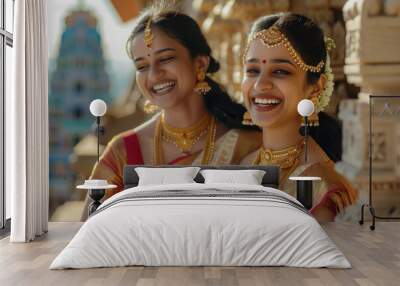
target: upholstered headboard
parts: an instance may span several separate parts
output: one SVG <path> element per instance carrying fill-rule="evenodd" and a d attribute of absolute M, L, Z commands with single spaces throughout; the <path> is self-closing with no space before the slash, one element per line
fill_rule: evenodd
<path fill-rule="evenodd" d="M 216 166 L 202 165 L 198 165 L 202 169 L 211 169 L 232 170 L 236 170 L 257 169 L 267 171 L 263 178 L 262 183 L 263 186 L 278 188 L 279 186 L 279 166 L 250 166 L 230 165 Z M 188 166 L 176 165 L 175 166 L 169 165 L 156 166 L 142 165 L 126 165 L 124 168 L 124 175 L 123 179 L 124 183 L 124 189 L 134 187 L 138 185 L 139 177 L 135 170 L 136 167 L 148 167 L 150 168 L 155 167 L 159 168 L 162 167 L 175 168 L 186 167 Z M 195 177 L 195 181 L 199 183 L 203 183 L 204 179 L 200 173 Z"/>

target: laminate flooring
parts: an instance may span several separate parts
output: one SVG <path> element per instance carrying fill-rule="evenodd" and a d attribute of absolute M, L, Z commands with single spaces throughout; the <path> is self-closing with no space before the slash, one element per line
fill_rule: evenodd
<path fill-rule="evenodd" d="M 400 285 L 400 222 L 378 222 L 375 231 L 370 231 L 368 223 L 362 226 L 348 223 L 330 223 L 323 226 L 327 233 L 342 251 L 352 264 L 353 269 L 315 269 L 280 267 L 128 267 L 73 270 L 48 270 L 49 265 L 52 261 L 66 245 L 78 230 L 82 223 L 50 223 L 48 233 L 31 243 L 9 243 L 9 238 L 0 239 L 0 286 L 33 285 L 72 286 L 85 285 L 96 285 L 175 286 L 185 285 L 202 286 L 222 285 L 231 286 L 294 285 L 369 285 L 380 285 L 385 286 Z"/>

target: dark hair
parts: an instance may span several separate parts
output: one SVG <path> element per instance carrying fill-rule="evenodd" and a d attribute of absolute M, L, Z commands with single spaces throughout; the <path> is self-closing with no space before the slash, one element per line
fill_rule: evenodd
<path fill-rule="evenodd" d="M 214 73 L 218 71 L 220 67 L 219 62 L 212 57 L 210 47 L 199 26 L 194 19 L 187 15 L 177 11 L 155 11 L 150 9 L 143 12 L 136 22 L 135 26 L 127 42 L 127 49 L 128 55 L 132 58 L 131 42 L 137 35 L 145 30 L 146 25 L 151 17 L 151 23 L 152 27 L 156 27 L 172 38 L 181 43 L 189 52 L 192 58 L 201 55 L 208 56 L 210 59 L 207 73 Z M 224 88 L 219 84 L 208 76 L 206 76 L 206 80 L 212 88 L 204 97 L 206 107 L 213 116 L 229 128 L 254 129 L 259 129 L 249 126 L 243 125 L 242 122 L 243 115 L 246 110 L 245 107 L 233 101 Z"/>
<path fill-rule="evenodd" d="M 322 59 L 326 64 L 327 52 L 325 45 L 324 34 L 321 28 L 310 19 L 302 15 L 291 13 L 280 13 L 259 18 L 253 25 L 251 29 L 251 34 L 262 30 L 267 29 L 273 25 L 277 27 L 287 38 L 306 64 L 316 66 Z M 338 120 L 334 119 L 324 112 L 319 112 L 319 126 L 311 128 L 310 133 L 312 137 L 320 146 L 331 159 L 335 162 L 341 160 L 342 148 L 342 133 L 341 126 Z M 307 72 L 307 83 L 310 84 L 316 83 L 325 71 L 325 65 L 319 73 Z"/>

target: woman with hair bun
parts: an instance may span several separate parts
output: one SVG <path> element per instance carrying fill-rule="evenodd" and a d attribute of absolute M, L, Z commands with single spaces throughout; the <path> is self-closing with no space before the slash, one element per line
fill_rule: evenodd
<path fill-rule="evenodd" d="M 315 184 L 313 195 L 313 207 L 310 212 L 320 221 L 332 221 L 339 212 L 356 201 L 357 194 L 348 181 L 335 171 L 334 163 L 341 158 L 341 129 L 339 123 L 322 111 L 328 103 L 333 91 L 333 79 L 328 52 L 334 45 L 333 41 L 324 37 L 323 31 L 311 20 L 304 16 L 291 13 L 283 13 L 263 17 L 257 20 L 252 26 L 244 56 L 244 77 L 242 83 L 242 91 L 247 111 L 244 116 L 244 121 L 250 125 L 256 125 L 263 130 L 263 146 L 242 159 L 242 164 L 279 165 L 281 169 L 280 189 L 294 196 L 296 188 L 294 181 L 288 180 L 289 176 L 318 176 L 323 179 Z M 309 119 L 313 127 L 308 146 L 308 161 L 304 161 L 304 140 L 299 131 L 303 120 L 297 111 L 297 105 L 303 99 L 311 99 L 315 106 L 315 112 Z"/>

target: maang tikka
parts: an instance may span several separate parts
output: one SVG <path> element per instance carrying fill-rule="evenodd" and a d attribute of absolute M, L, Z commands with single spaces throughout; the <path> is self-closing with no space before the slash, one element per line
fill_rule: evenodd
<path fill-rule="evenodd" d="M 147 48 L 151 49 L 153 41 L 154 36 L 151 30 L 152 16 L 150 15 L 148 20 L 146 24 L 146 26 L 144 32 L 144 40 L 147 47 Z"/>

